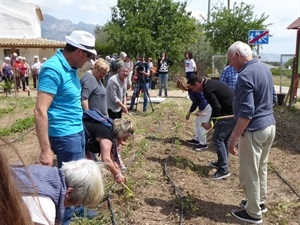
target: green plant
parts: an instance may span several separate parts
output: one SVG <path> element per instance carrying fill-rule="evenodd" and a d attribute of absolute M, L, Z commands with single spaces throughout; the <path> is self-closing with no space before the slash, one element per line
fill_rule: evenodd
<path fill-rule="evenodd" d="M 11 134 L 12 133 L 17 133 L 28 129 L 34 126 L 34 120 L 33 116 L 31 116 L 24 119 L 17 120 L 16 122 L 9 127 L 1 129 L 0 130 L 0 135 L 3 136 L 7 136 Z"/>

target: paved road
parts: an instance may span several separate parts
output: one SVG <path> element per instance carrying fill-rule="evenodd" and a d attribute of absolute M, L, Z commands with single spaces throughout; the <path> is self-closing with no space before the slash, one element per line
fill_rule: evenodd
<path fill-rule="evenodd" d="M 283 93 L 287 94 L 289 90 L 289 87 L 282 86 L 281 89 L 281 93 Z M 280 93 L 280 86 L 275 85 L 275 89 L 277 93 Z M 299 99 L 300 95 L 300 88 L 298 88 L 297 92 L 297 96 Z"/>

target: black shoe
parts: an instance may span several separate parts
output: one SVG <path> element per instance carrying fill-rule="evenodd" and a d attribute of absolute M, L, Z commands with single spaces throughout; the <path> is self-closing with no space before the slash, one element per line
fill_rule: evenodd
<path fill-rule="evenodd" d="M 234 211 L 234 210 L 231 212 L 233 216 L 242 221 L 254 224 L 260 224 L 264 221 L 261 219 L 257 219 L 250 216 L 248 214 L 245 209 L 244 210 L 238 211 Z"/>
<path fill-rule="evenodd" d="M 192 145 L 198 145 L 199 143 L 200 142 L 194 139 L 190 139 L 192 140 L 187 140 L 187 144 L 188 143 Z"/>
<path fill-rule="evenodd" d="M 197 151 L 201 151 L 207 149 L 208 147 L 208 145 L 207 144 L 203 145 L 201 144 L 199 144 L 195 146 L 195 150 Z"/>
<path fill-rule="evenodd" d="M 216 169 L 219 169 L 219 165 L 218 162 L 211 162 L 210 161 L 209 166 Z"/>
<path fill-rule="evenodd" d="M 269 210 L 265 207 L 267 206 L 263 203 L 259 205 L 261 209 L 262 214 L 263 213 L 265 213 Z M 241 206 L 245 209 L 246 208 L 247 200 L 243 200 L 240 202 L 240 206 Z"/>
<path fill-rule="evenodd" d="M 211 179 L 216 180 L 224 179 L 229 177 L 230 175 L 229 171 L 225 172 L 222 172 L 218 170 L 211 176 Z"/>

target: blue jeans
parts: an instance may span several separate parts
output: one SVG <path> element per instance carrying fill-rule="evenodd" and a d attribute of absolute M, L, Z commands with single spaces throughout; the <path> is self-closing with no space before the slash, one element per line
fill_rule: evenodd
<path fill-rule="evenodd" d="M 56 156 L 57 156 L 57 160 L 58 168 L 61 168 L 63 162 L 67 162 L 80 159 L 85 158 L 85 138 L 84 133 L 82 130 L 81 132 L 74 134 L 66 136 L 60 137 L 55 137 L 49 136 L 50 144 L 51 144 L 51 148 Z M 64 225 L 68 225 L 70 223 L 72 215 L 73 215 L 74 207 L 67 207 L 69 208 L 65 208 L 65 210 L 62 224 Z"/>
<path fill-rule="evenodd" d="M 139 82 L 135 84 L 132 97 L 131 99 L 130 108 L 128 109 L 132 110 L 135 103 L 136 99 L 139 95 L 141 90 L 144 90 L 144 98 L 143 107 L 143 111 L 146 111 L 148 106 L 148 96 L 149 82 L 137 81 Z"/>
<path fill-rule="evenodd" d="M 194 72 L 186 72 L 186 76 L 187 80 L 193 75 L 194 75 Z"/>
<path fill-rule="evenodd" d="M 167 98 L 168 94 L 168 73 L 159 73 L 159 94 L 158 94 L 161 98 L 162 92 L 162 87 L 164 84 L 164 93 Z"/>
<path fill-rule="evenodd" d="M 228 142 L 235 125 L 235 121 L 232 117 L 232 119 L 228 119 L 220 120 L 215 123 L 214 132 L 213 134 L 212 141 L 216 151 L 218 159 L 217 163 L 219 167 L 219 171 L 224 173 L 228 172 L 228 158 L 229 154 L 228 147 Z"/>

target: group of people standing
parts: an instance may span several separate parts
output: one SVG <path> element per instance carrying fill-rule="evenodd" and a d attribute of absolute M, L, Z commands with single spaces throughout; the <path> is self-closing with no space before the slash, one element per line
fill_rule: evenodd
<path fill-rule="evenodd" d="M 0 74 L 1 80 L 3 80 L 6 82 L 13 82 L 15 78 L 15 83 L 16 87 L 15 88 L 18 92 L 21 87 L 23 91 L 27 91 L 29 88 L 29 77 L 32 76 L 33 80 L 33 87 L 36 88 L 37 79 L 42 65 L 47 59 L 45 58 L 44 57 L 42 62 L 39 61 L 39 58 L 36 54 L 33 58 L 31 65 L 28 64 L 27 61 L 26 57 L 18 56 L 17 53 L 13 53 L 11 58 L 7 56 L 4 58 L 4 62 L 2 64 L 0 68 Z M 22 83 L 22 88 L 21 86 Z"/>
<path fill-rule="evenodd" d="M 45 184 L 34 193 L 47 198 L 39 198 L 40 208 L 46 212 L 39 215 L 33 215 L 36 210 L 32 205 L 32 199 L 24 200 L 34 222 L 44 224 L 60 222 L 64 225 L 69 224 L 74 213 L 80 213 L 85 210 L 82 206 L 98 203 L 103 196 L 103 185 L 102 172 L 96 163 L 85 158 L 97 159 L 86 151 L 86 137 L 96 139 L 99 143 L 99 153 L 102 160 L 113 176 L 116 182 L 122 183 L 126 181 L 123 173 L 125 167 L 120 156 L 120 149 L 127 139 L 131 137 L 135 130 L 131 120 L 122 119 L 122 113 L 128 113 L 133 109 L 134 101 L 141 89 L 147 91 L 147 85 L 150 74 L 150 68 L 144 57 L 140 56 L 138 62 L 132 67 L 132 75 L 138 87 L 133 93 L 129 110 L 126 105 L 126 93 L 128 89 L 128 76 L 131 72 L 126 59 L 127 55 L 120 59 L 116 74 L 112 74 L 106 82 L 102 83 L 111 68 L 109 63 L 104 59 L 97 59 L 90 70 L 86 72 L 80 80 L 76 71 L 97 54 L 95 47 L 95 36 L 87 32 L 78 30 L 65 37 L 67 43 L 64 49 L 59 49 L 54 56 L 47 60 L 37 73 L 39 77 L 37 97 L 34 113 L 36 132 L 41 150 L 39 160 L 42 165 L 31 167 L 29 175 L 34 179 L 28 179 L 28 173 L 23 170 L 16 171 L 14 176 L 18 176 L 22 184 L 31 181 Z M 232 215 L 243 221 L 257 224 L 262 223 L 262 213 L 266 211 L 265 203 L 267 192 L 267 166 L 269 151 L 275 136 L 275 120 L 273 114 L 273 106 L 277 100 L 273 84 L 272 74 L 264 65 L 257 60 L 252 58 L 252 52 L 250 46 L 241 42 L 236 42 L 229 47 L 227 54 L 229 65 L 233 66 L 238 72 L 236 82 L 231 89 L 228 85 L 221 81 L 206 79 L 197 74 L 197 68 L 191 52 L 185 52 L 185 63 L 186 71 L 185 86 L 192 104 L 185 118 L 190 120 L 190 116 L 198 107 L 195 137 L 188 142 L 194 145 L 198 151 L 208 148 L 205 133 L 214 127 L 212 142 L 217 154 L 217 160 L 209 164 L 218 170 L 210 177 L 216 181 L 230 176 L 228 159 L 230 153 L 239 156 L 239 180 L 247 198 L 241 201 L 242 211 L 232 211 Z M 164 93 L 167 97 L 168 68 L 173 64 L 167 56 L 166 52 L 162 52 L 158 64 L 158 71 L 160 83 L 165 85 Z M 28 192 L 28 187 L 24 188 L 19 185 L 19 194 L 24 197 L 29 197 L 33 194 Z M 58 169 L 52 169 L 54 155 L 56 155 Z M 143 111 L 147 110 L 147 101 L 144 101 Z M 92 174 L 93 178 L 87 179 L 87 174 Z M 49 176 L 40 177 L 46 171 Z M 84 169 L 80 174 L 78 168 Z M 162 94 L 161 86 L 158 95 Z M 9 174 L 5 173 L 8 180 Z"/>
<path fill-rule="evenodd" d="M 266 205 L 267 189 L 267 167 L 269 152 L 274 139 L 276 131 L 275 124 L 276 124 L 273 113 L 273 106 L 277 103 L 277 98 L 274 87 L 272 74 L 268 68 L 257 60 L 252 58 L 252 51 L 249 45 L 243 42 L 237 41 L 230 46 L 227 53 L 228 61 L 229 65 L 225 68 L 221 76 L 220 80 L 210 80 L 195 74 L 195 69 L 186 70 L 186 79 L 180 79 L 178 85 L 182 90 L 188 90 L 192 105 L 185 119 L 189 119 L 190 115 L 198 106 L 198 111 L 196 115 L 195 135 L 194 139 L 188 141 L 188 143 L 195 145 L 195 149 L 199 151 L 207 148 L 205 141 L 202 137 L 206 135 L 208 130 L 214 128 L 214 132 L 212 138 L 212 142 L 217 155 L 217 161 L 210 163 L 210 166 L 218 170 L 211 176 L 211 179 L 218 180 L 226 178 L 230 176 L 228 159 L 229 153 L 239 156 L 239 176 L 240 184 L 247 198 L 241 201 L 242 210 L 233 210 L 232 215 L 242 221 L 257 224 L 262 223 L 262 214 L 267 211 Z M 187 68 L 194 63 L 188 62 Z M 210 104 L 211 112 L 206 109 Z M 191 58 L 190 53 L 186 53 L 188 58 Z M 203 121 L 199 122 L 201 117 Z"/>

